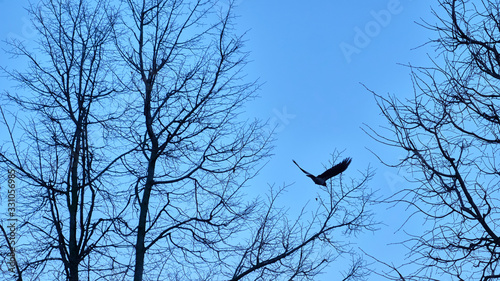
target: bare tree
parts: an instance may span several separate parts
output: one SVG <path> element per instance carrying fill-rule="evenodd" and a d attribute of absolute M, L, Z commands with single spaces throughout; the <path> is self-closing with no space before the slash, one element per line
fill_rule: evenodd
<path fill-rule="evenodd" d="M 124 162 L 126 169 L 137 178 L 131 191 L 134 198 L 133 213 L 137 211 L 136 226 L 126 230 L 130 222 L 124 218 L 124 225 L 120 227 L 122 234 L 135 248 L 134 280 L 142 280 L 145 271 L 144 266 L 148 265 L 148 274 L 163 276 L 184 276 L 184 278 L 207 279 L 215 272 L 221 257 L 229 254 L 224 241 L 235 232 L 254 208 L 254 204 L 244 205 L 238 192 L 253 175 L 252 166 L 269 153 L 269 137 L 262 134 L 263 124 L 258 122 L 248 123 L 239 119 L 238 115 L 244 102 L 252 98 L 256 87 L 256 83 L 243 83 L 240 70 L 244 65 L 246 55 L 240 51 L 243 39 L 230 35 L 231 6 L 226 12 L 214 1 L 126 1 L 128 14 L 123 23 L 124 29 L 117 29 L 117 46 L 132 75 L 130 81 L 124 81 L 134 98 L 136 117 L 130 123 L 131 133 L 129 142 L 141 148 L 137 153 L 129 156 Z"/>
<path fill-rule="evenodd" d="M 126 1 L 129 14 L 116 31 L 117 46 L 132 75 L 121 80 L 131 93 L 131 108 L 135 106 L 136 118 L 130 120 L 131 135 L 127 140 L 134 146 L 141 147 L 139 151 L 126 157 L 124 163 L 126 168 L 136 179 L 131 185 L 132 209 L 117 227 L 117 231 L 126 243 L 135 247 L 135 258 L 132 272 L 136 281 L 151 276 L 160 276 L 164 279 L 179 279 L 214 280 L 222 278 L 237 280 L 250 277 L 267 279 L 288 276 L 292 278 L 310 278 L 316 275 L 330 262 L 328 253 L 320 259 L 311 257 L 318 248 L 316 240 L 326 239 L 333 230 L 345 228 L 353 231 L 371 227 L 370 214 L 364 208 L 369 199 L 365 184 L 371 173 L 365 174 L 361 184 L 335 192 L 330 188 L 329 197 L 308 224 L 302 224 L 300 219 L 290 225 L 279 220 L 284 215 L 275 208 L 276 193 L 270 195 L 267 207 L 258 202 L 245 202 L 240 191 L 255 173 L 251 170 L 259 160 L 269 155 L 269 136 L 263 135 L 263 124 L 257 122 L 249 123 L 238 118 L 243 104 L 254 96 L 257 84 L 244 82 L 241 70 L 246 62 L 246 54 L 241 51 L 242 37 L 232 35 L 232 3 L 227 7 L 217 1 L 133 1 Z M 334 219 L 344 211 L 344 202 L 359 200 L 359 209 L 347 210 L 338 221 Z M 243 242 L 252 232 L 255 236 L 247 246 Z M 356 200 L 353 194 L 364 195 Z"/>
<path fill-rule="evenodd" d="M 285 187 L 279 189 L 275 192 L 271 189 L 264 211 L 252 224 L 250 230 L 252 234 L 243 245 L 236 250 L 238 257 L 236 266 L 231 265 L 229 280 L 282 280 L 313 280 L 329 265 L 336 262 L 338 258 L 350 257 L 352 262 L 347 270 L 343 275 L 343 280 L 365 280 L 369 274 L 366 265 L 361 256 L 352 249 L 349 244 L 350 238 L 362 231 L 374 231 L 376 224 L 373 220 L 369 206 L 373 201 L 373 194 L 368 187 L 367 183 L 373 175 L 369 167 L 364 173 L 360 173 L 359 179 L 344 180 L 343 176 L 335 178 L 324 187 L 320 187 L 311 213 L 304 205 L 295 220 L 290 219 L 290 215 L 282 208 L 276 206 L 276 201 Z M 337 152 L 333 157 L 333 164 L 341 157 Z"/>
<path fill-rule="evenodd" d="M 28 10 L 33 18 L 33 23 L 39 35 L 37 42 L 39 47 L 36 54 L 18 41 L 11 42 L 12 54 L 29 65 L 27 71 L 14 71 L 3 69 L 22 86 L 15 92 L 7 92 L 7 97 L 22 114 L 9 116 L 7 107 L 1 108 L 5 135 L 11 140 L 5 143 L 0 152 L 0 160 L 3 172 L 13 168 L 18 173 L 18 179 L 24 183 L 18 194 L 18 243 L 15 248 L 18 253 L 18 278 L 24 271 L 24 278 L 31 280 L 79 280 L 79 276 L 90 276 L 92 271 L 94 281 L 111 266 L 104 241 L 111 226 L 112 207 L 109 203 L 110 194 L 105 177 L 113 163 L 119 158 L 103 152 L 103 148 L 109 148 L 106 139 L 102 137 L 107 131 L 107 123 L 117 117 L 108 104 L 115 88 L 110 81 L 109 46 L 113 47 L 111 35 L 116 16 L 104 1 L 95 1 L 91 3 L 84 1 L 47 0 L 31 6 Z M 6 274 L 4 280 L 10 279 Z"/>
<path fill-rule="evenodd" d="M 498 201 L 500 194 L 498 157 L 500 138 L 499 98 L 500 56 L 497 45 L 500 40 L 499 19 L 500 3 L 496 1 L 465 1 L 443 0 L 439 2 L 442 10 L 433 12 L 440 21 L 436 24 L 423 24 L 439 34 L 439 38 L 431 42 L 442 52 L 432 68 L 411 67 L 415 93 L 413 98 L 403 101 L 394 98 L 376 95 L 378 103 L 390 126 L 390 134 L 385 134 L 372 130 L 371 134 L 381 142 L 403 149 L 408 154 L 395 166 L 408 168 L 417 187 L 401 191 L 392 200 L 410 204 L 431 223 L 422 235 L 413 235 L 407 243 L 410 248 L 411 264 L 421 266 L 404 280 L 442 280 L 444 275 L 455 280 L 495 280 L 500 278 L 498 267 L 500 239 L 499 232 L 500 205 Z M 404 271 L 399 267 L 398 274 Z"/>

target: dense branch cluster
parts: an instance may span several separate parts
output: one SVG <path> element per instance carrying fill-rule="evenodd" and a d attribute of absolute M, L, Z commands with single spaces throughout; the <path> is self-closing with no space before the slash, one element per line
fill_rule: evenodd
<path fill-rule="evenodd" d="M 433 67 L 411 67 L 415 96 L 404 101 L 391 97 L 376 96 L 380 108 L 390 125 L 391 134 L 383 134 L 372 129 L 371 134 L 381 142 L 403 149 L 407 154 L 396 166 L 405 167 L 418 187 L 402 191 L 391 200 L 402 201 L 414 206 L 432 225 L 420 235 L 414 236 L 408 243 L 411 249 L 411 260 L 422 266 L 416 274 L 409 276 L 404 280 L 434 280 L 443 276 L 453 276 L 459 280 L 485 280 L 499 278 L 498 265 L 500 240 L 498 236 L 500 213 L 499 163 L 496 158 L 499 154 L 500 132 L 500 90 L 499 86 L 500 54 L 498 50 L 500 40 L 499 3 L 495 1 L 440 1 L 441 10 L 433 13 L 440 21 L 435 25 L 423 24 L 440 35 L 439 39 L 432 41 L 441 52 Z M 401 271 L 393 267 L 398 273 L 394 280 L 401 277 Z"/>

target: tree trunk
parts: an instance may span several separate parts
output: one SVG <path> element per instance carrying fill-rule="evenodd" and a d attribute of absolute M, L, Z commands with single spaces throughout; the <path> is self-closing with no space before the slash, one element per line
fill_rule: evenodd
<path fill-rule="evenodd" d="M 144 268 L 144 261 L 146 249 L 145 246 L 145 242 L 146 226 L 148 209 L 150 196 L 152 187 L 154 182 L 155 160 L 156 157 L 152 157 L 149 163 L 146 182 L 144 188 L 144 193 L 143 198 L 141 203 L 140 201 L 140 214 L 139 218 L 137 238 L 136 245 L 136 257 L 134 277 L 134 281 L 142 281 L 142 279 Z"/>
<path fill-rule="evenodd" d="M 78 201 L 78 191 L 79 187 L 78 180 L 78 170 L 80 147 L 80 138 L 81 134 L 80 121 L 77 124 L 75 151 L 74 149 L 72 164 L 70 190 L 68 201 L 68 207 L 70 218 L 70 223 L 69 248 L 69 281 L 79 281 L 79 267 L 78 269 L 79 261 L 79 251 L 77 243 L 77 223 Z"/>

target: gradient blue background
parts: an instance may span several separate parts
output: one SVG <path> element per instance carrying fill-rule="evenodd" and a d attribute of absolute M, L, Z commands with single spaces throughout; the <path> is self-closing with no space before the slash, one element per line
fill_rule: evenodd
<path fill-rule="evenodd" d="M 435 57 L 435 52 L 430 45 L 415 49 L 438 35 L 415 24 L 423 19 L 432 23 L 437 22 L 430 10 L 431 5 L 436 5 L 436 1 L 425 0 L 417 1 L 404 0 L 316 1 L 287 1 L 239 0 L 236 11 L 238 32 L 248 31 L 246 38 L 246 50 L 250 51 L 250 63 L 246 69 L 249 79 L 258 78 L 263 84 L 259 92 L 260 98 L 248 104 L 245 116 L 268 119 L 271 125 L 277 125 L 274 155 L 249 187 L 249 194 L 264 194 L 268 189 L 268 185 L 292 184 L 280 203 L 294 213 L 294 207 L 312 203 L 317 195 L 317 188 L 293 164 L 291 159 L 295 159 L 305 169 L 315 173 L 323 170 L 323 165 L 332 159 L 330 154 L 336 150 L 344 151 L 343 156 L 353 158 L 352 166 L 346 171 L 346 176 L 358 176 L 358 170 L 364 170 L 370 165 L 376 169 L 376 174 L 370 185 L 383 198 L 408 186 L 401 171 L 384 167 L 368 149 L 373 150 L 389 162 L 395 162 L 402 152 L 380 145 L 364 133 L 361 128 L 365 123 L 376 129 L 386 124 L 380 113 L 372 95 L 360 83 L 381 94 L 391 93 L 401 98 L 412 95 L 412 87 L 408 68 L 398 64 L 431 65 L 428 56 Z M 359 235 L 349 241 L 387 263 L 401 264 L 407 250 L 401 246 L 388 244 L 407 239 L 400 227 L 412 212 L 401 206 L 390 209 L 384 205 L 374 208 L 376 219 L 383 222 L 378 232 Z M 29 1 L 0 0 L 0 38 L 20 38 L 29 44 L 33 39 L 34 33 L 24 8 Z M 338 280 L 338 270 L 342 268 L 344 261 L 340 261 L 317 280 Z M 414 233 L 423 228 L 422 221 L 415 217 L 402 228 Z M 18 66 L 5 52 L 0 52 L 0 63 L 4 66 Z M 340 47 L 347 44 L 357 48 L 357 52 L 347 57 Z M 358 30 L 369 31 L 369 41 L 357 41 Z M 2 91 L 12 84 L 1 77 Z M 387 15 L 387 11 L 391 15 L 382 21 L 374 15 Z M 368 280 L 382 280 L 373 274 Z M 2 41 L 1 48 L 7 47 Z"/>
<path fill-rule="evenodd" d="M 237 22 L 242 30 L 249 29 L 247 47 L 251 52 L 252 63 L 248 69 L 250 75 L 258 77 L 265 83 L 260 93 L 262 97 L 249 107 L 248 111 L 257 116 L 270 119 L 272 124 L 278 126 L 275 155 L 262 171 L 258 179 L 262 183 L 251 187 L 265 192 L 268 183 L 279 185 L 294 183 L 287 191 L 288 207 L 301 206 L 306 203 L 313 204 L 317 193 L 315 185 L 294 166 L 291 159 L 295 159 L 302 167 L 311 172 L 321 172 L 335 150 L 344 151 L 343 156 L 353 157 L 351 167 L 346 171 L 345 176 L 358 176 L 357 170 L 365 170 L 369 164 L 376 169 L 376 174 L 370 185 L 383 198 L 409 186 L 403 176 L 408 176 L 404 172 L 384 166 L 368 149 L 375 151 L 385 160 L 394 163 L 404 153 L 379 144 L 364 133 L 361 129 L 365 123 L 377 130 L 387 124 L 375 102 L 373 96 L 360 83 L 380 94 L 394 94 L 400 98 L 411 97 L 413 93 L 409 68 L 400 64 L 431 65 L 428 55 L 433 58 L 437 55 L 431 46 L 418 47 L 438 35 L 414 23 L 424 20 L 434 24 L 437 20 L 431 13 L 431 5 L 436 6 L 436 1 L 391 1 L 385 0 L 369 1 L 284 1 L 242 0 L 236 12 L 242 16 Z M 350 240 L 357 247 L 385 262 L 397 265 L 403 264 L 408 250 L 400 245 L 388 245 L 408 239 L 404 231 L 418 235 L 426 226 L 421 218 L 414 216 L 405 224 L 406 219 L 414 212 L 403 205 L 392 208 L 388 205 L 381 205 L 374 208 L 377 220 L 383 223 L 377 232 L 360 235 Z M 337 274 L 342 264 L 333 264 L 329 270 L 316 280 L 342 280 Z M 356 47 L 358 52 L 346 57 L 340 46 L 347 44 Z M 359 42 L 359 30 L 370 32 L 369 42 Z M 387 14 L 381 11 L 392 11 L 390 19 L 380 22 L 373 15 Z M 375 264 L 371 267 L 378 271 L 389 269 L 379 264 Z M 384 280 L 380 277 L 372 274 L 367 280 Z M 289 118 L 282 120 L 283 113 L 287 113 Z M 367 256 L 367 262 L 374 262 Z"/>

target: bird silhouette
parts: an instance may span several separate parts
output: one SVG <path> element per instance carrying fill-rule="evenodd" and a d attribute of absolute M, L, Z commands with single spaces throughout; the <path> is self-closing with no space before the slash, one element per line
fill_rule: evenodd
<path fill-rule="evenodd" d="M 341 162 L 317 176 L 315 176 L 301 168 L 295 161 L 296 160 L 292 160 L 299 168 L 302 172 L 303 172 L 314 181 L 314 183 L 319 185 L 326 186 L 326 181 L 331 178 L 345 171 L 351 162 L 352 158 L 346 158 Z"/>

